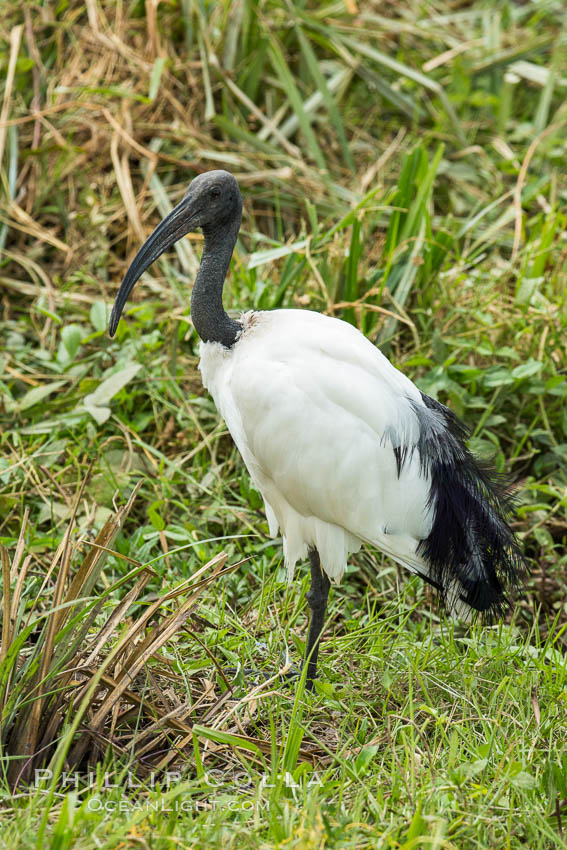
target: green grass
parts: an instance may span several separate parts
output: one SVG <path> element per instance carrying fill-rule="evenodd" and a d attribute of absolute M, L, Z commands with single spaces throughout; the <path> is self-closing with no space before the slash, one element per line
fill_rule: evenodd
<path fill-rule="evenodd" d="M 123 621 L 129 628 L 153 603 L 223 551 L 238 568 L 202 590 L 191 623 L 172 636 L 135 680 L 137 693 L 164 712 L 187 702 L 186 730 L 173 726 L 139 759 L 149 722 L 143 712 L 109 720 L 97 754 L 74 775 L 10 785 L 9 751 L 2 749 L 0 842 L 7 847 L 130 847 L 551 848 L 567 846 L 567 606 L 565 599 L 567 520 L 567 206 L 566 13 L 561 2 L 384 4 L 244 2 L 146 4 L 103 2 L 32 6 L 11 0 L 0 16 L 0 225 L 0 542 L 12 562 L 26 513 L 23 557 L 29 559 L 17 617 L 48 621 L 59 573 L 48 569 L 75 512 L 71 541 L 92 540 L 141 480 L 137 500 L 97 578 L 101 625 L 129 589 L 127 557 L 154 570 Z M 157 263 L 138 285 L 113 341 L 105 335 L 110 306 L 132 254 L 197 172 L 221 166 L 237 174 L 244 197 L 244 219 L 224 299 L 229 310 L 310 307 L 354 323 L 425 391 L 446 403 L 472 427 L 471 446 L 514 480 L 518 504 L 514 524 L 533 569 L 508 622 L 469 630 L 447 623 L 429 590 L 368 549 L 353 557 L 342 586 L 332 591 L 315 695 L 276 679 L 257 683 L 242 668 L 260 668 L 270 675 L 300 657 L 306 633 L 306 570 L 286 586 L 280 541 L 269 540 L 262 504 L 197 372 L 198 344 L 188 306 L 201 240 L 186 239 Z M 230 695 L 212 659 L 220 666 L 238 668 Z M 77 740 L 63 723 L 58 754 Z M 90 715 L 68 714 L 83 733 Z M 150 773 L 165 756 L 171 776 Z M 82 559 L 78 546 L 68 568 L 76 574 Z M 34 658 L 36 632 L 21 658 Z"/>

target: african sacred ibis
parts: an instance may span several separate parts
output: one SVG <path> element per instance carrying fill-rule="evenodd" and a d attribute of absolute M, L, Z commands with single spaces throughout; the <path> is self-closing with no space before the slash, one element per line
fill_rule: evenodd
<path fill-rule="evenodd" d="M 191 299 L 192 321 L 201 339 L 201 374 L 239 449 L 255 486 L 263 496 L 271 535 L 281 529 L 285 559 L 290 580 L 297 561 L 309 554 L 312 586 L 306 597 L 312 612 L 306 650 L 308 686 L 316 675 L 319 639 L 325 616 L 330 582 L 341 582 L 348 556 L 368 542 L 436 587 L 450 613 L 467 618 L 476 610 L 486 615 L 502 612 L 508 592 L 524 571 L 523 557 L 506 519 L 511 506 L 490 475 L 480 467 L 466 446 L 467 429 L 448 408 L 419 391 L 368 339 L 347 322 L 307 310 L 251 311 L 234 320 L 222 309 L 223 286 L 241 223 L 242 199 L 236 179 L 227 171 L 215 170 L 196 176 L 183 199 L 155 229 L 133 259 L 117 295 L 108 329 L 113 337 L 129 293 L 143 272 L 172 244 L 198 226 L 204 233 L 204 248 Z"/>

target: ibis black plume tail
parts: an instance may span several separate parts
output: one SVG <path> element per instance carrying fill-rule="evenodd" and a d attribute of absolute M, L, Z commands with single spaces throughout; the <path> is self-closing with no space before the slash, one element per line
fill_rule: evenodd
<path fill-rule="evenodd" d="M 513 510 L 512 501 L 497 477 L 473 456 L 465 442 L 469 434 L 468 429 L 448 408 L 422 393 L 424 406 L 414 405 L 420 424 L 420 439 L 417 447 L 422 467 L 431 479 L 430 506 L 433 513 L 433 523 L 429 536 L 420 543 L 419 553 L 428 562 L 431 577 L 440 587 L 442 597 L 449 610 L 459 615 L 470 614 L 471 607 L 488 620 L 501 615 L 510 604 L 510 593 L 521 581 L 528 568 L 508 520 Z"/>

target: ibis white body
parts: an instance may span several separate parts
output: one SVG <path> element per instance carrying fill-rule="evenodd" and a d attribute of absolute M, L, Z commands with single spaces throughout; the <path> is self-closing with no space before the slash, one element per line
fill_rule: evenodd
<path fill-rule="evenodd" d="M 349 553 L 358 551 L 362 543 L 373 544 L 401 565 L 426 577 L 429 565 L 417 550 L 432 529 L 433 511 L 430 498 L 431 480 L 416 451 L 410 453 L 399 473 L 393 448 L 417 446 L 421 424 L 413 406 L 422 407 L 422 416 L 435 420 L 436 413 L 427 409 L 416 386 L 351 324 L 306 309 L 247 313 L 240 318 L 244 329 L 230 350 L 218 343 L 201 343 L 200 367 L 204 385 L 210 392 L 244 460 L 253 483 L 263 497 L 271 536 L 281 530 L 288 576 L 291 581 L 297 561 L 305 558 L 310 547 L 318 549 L 323 569 L 333 583 L 341 582 Z M 449 591 L 445 602 L 454 609 L 456 602 Z M 459 615 L 469 607 L 459 601 Z"/>

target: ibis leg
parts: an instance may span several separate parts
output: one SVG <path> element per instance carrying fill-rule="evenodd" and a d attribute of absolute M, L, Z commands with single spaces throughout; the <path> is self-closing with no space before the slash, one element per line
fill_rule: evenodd
<path fill-rule="evenodd" d="M 311 586 L 306 596 L 307 601 L 311 609 L 311 616 L 306 649 L 304 663 L 307 663 L 306 688 L 311 690 L 316 674 L 319 646 L 319 641 L 325 618 L 330 582 L 321 567 L 319 554 L 316 549 L 311 549 L 309 553 L 311 572 Z"/>

